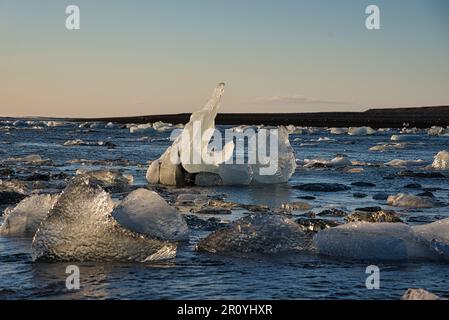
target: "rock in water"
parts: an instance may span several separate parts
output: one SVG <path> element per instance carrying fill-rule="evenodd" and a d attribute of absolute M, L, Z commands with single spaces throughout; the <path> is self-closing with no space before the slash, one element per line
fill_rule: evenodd
<path fill-rule="evenodd" d="M 57 200 L 60 195 L 33 195 L 23 200 L 12 210 L 5 210 L 5 218 L 0 230 L 0 235 L 17 236 L 34 236 L 40 223 L 46 218 L 49 212 Z"/>
<path fill-rule="evenodd" d="M 320 231 L 314 238 L 314 245 L 320 254 L 335 257 L 359 260 L 380 261 L 402 261 L 420 259 L 436 259 L 437 257 L 427 245 L 417 240 L 413 231 L 408 225 L 401 223 L 377 223 L 355 222 Z"/>
<path fill-rule="evenodd" d="M 33 240 L 32 246 L 33 260 L 80 261 L 135 261 L 142 262 L 173 258 L 176 253 L 176 244 L 151 238 L 145 235 L 136 233 L 122 226 L 112 217 L 111 213 L 114 207 L 114 203 L 108 194 L 96 183 L 86 176 L 80 176 L 73 179 L 65 189 L 45 220 L 41 224 Z"/>
<path fill-rule="evenodd" d="M 443 170 L 449 170 L 449 152 L 447 151 L 440 151 L 435 157 L 432 166 L 434 169 Z"/>
<path fill-rule="evenodd" d="M 139 189 L 129 194 L 113 211 L 112 215 L 120 224 L 126 228 L 145 235 L 163 240 L 174 241 L 188 240 L 189 236 L 188 231 L 188 227 L 184 219 L 178 211 L 170 206 L 164 199 L 159 196 L 156 192 L 145 189 Z"/>
<path fill-rule="evenodd" d="M 284 216 L 275 214 L 252 214 L 233 222 L 225 228 L 214 232 L 204 239 L 200 241 L 197 247 L 198 251 L 229 254 L 240 253 L 276 253 L 292 251 L 302 251 L 310 249 L 311 235 L 301 226 Z"/>
<path fill-rule="evenodd" d="M 316 192 L 334 192 L 345 191 L 350 189 L 351 188 L 347 186 L 342 184 L 336 183 L 305 183 L 307 184 L 302 184 L 294 186 L 292 187 L 303 191 Z"/>

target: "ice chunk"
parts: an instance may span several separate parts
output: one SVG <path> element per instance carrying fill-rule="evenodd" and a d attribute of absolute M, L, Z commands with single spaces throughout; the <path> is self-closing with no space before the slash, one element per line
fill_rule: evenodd
<path fill-rule="evenodd" d="M 210 173 L 209 177 L 216 175 L 220 176 L 222 184 L 228 185 L 233 184 L 268 183 L 280 183 L 288 181 L 296 168 L 294 152 L 289 142 L 287 129 L 281 126 L 277 132 L 278 144 L 278 156 L 271 154 L 267 165 L 251 164 L 233 164 L 227 163 L 234 155 L 234 142 L 229 140 L 221 150 L 210 149 L 209 144 L 213 136 L 215 127 L 215 119 L 224 90 L 224 84 L 222 83 L 216 87 L 210 100 L 201 110 L 192 113 L 190 120 L 185 126 L 183 132 L 176 139 L 170 148 L 168 148 L 158 161 L 151 164 L 147 172 L 147 180 L 151 183 L 157 182 L 168 185 L 177 185 L 184 184 L 187 180 L 191 181 L 194 176 L 201 173 Z M 199 161 L 205 150 L 212 161 L 208 163 Z M 277 166 L 269 176 L 263 169 L 269 168 L 274 162 Z M 235 128 L 235 130 L 245 130 L 241 129 Z M 198 180 L 203 181 L 200 177 Z"/>
<path fill-rule="evenodd" d="M 425 197 L 417 196 L 409 194 L 400 193 L 396 195 L 392 195 L 388 197 L 387 201 L 389 205 L 397 207 L 420 208 L 433 208 L 439 204 L 429 197 Z"/>
<path fill-rule="evenodd" d="M 143 133 L 150 132 L 154 130 L 152 125 L 151 123 L 147 123 L 147 124 L 134 125 L 130 125 L 129 127 L 130 133 Z"/>
<path fill-rule="evenodd" d="M 420 259 L 436 259 L 436 255 L 429 248 L 426 244 L 419 241 L 412 230 L 408 225 L 400 223 L 379 223 L 355 222 L 320 231 L 314 238 L 314 245 L 320 254 L 336 257 L 359 260 L 382 261 L 400 261 Z"/>
<path fill-rule="evenodd" d="M 432 293 L 422 289 L 408 289 L 401 298 L 401 300 L 424 300 L 422 301 L 429 300 L 427 301 L 436 300 L 445 300 Z"/>
<path fill-rule="evenodd" d="M 0 228 L 0 235 L 17 236 L 34 236 L 41 221 L 46 218 L 50 210 L 58 199 L 59 195 L 33 195 L 23 200 L 14 208 L 10 210 L 9 209 L 5 210 L 5 216 L 4 221 Z"/>
<path fill-rule="evenodd" d="M 312 160 L 306 159 L 304 160 L 305 164 L 304 167 L 308 168 L 315 167 L 338 167 L 351 166 L 352 162 L 346 157 L 342 156 L 339 156 L 332 159 L 333 160 L 328 160 L 316 159 Z"/>
<path fill-rule="evenodd" d="M 338 135 L 347 134 L 349 130 L 349 128 L 330 128 L 329 131 L 331 134 Z"/>
<path fill-rule="evenodd" d="M 134 177 L 130 174 L 123 174 L 116 170 L 104 170 L 88 171 L 81 169 L 76 170 L 76 175 L 84 175 L 91 178 L 95 179 L 102 182 L 103 187 L 125 187 L 133 184 Z"/>
<path fill-rule="evenodd" d="M 440 256 L 446 259 L 449 259 L 449 219 L 443 219 L 429 224 L 421 225 L 412 227 L 413 231 L 419 236 L 427 241 L 429 246 L 435 250 Z"/>
<path fill-rule="evenodd" d="M 129 194 L 112 212 L 112 216 L 123 226 L 131 230 L 145 235 L 163 240 L 175 241 L 188 240 L 188 228 L 186 222 L 177 210 L 168 205 L 166 201 L 160 197 L 157 193 L 146 189 L 138 189 Z"/>
<path fill-rule="evenodd" d="M 428 131 L 428 135 L 434 136 L 438 136 L 447 134 L 449 131 L 449 130 L 446 129 L 440 126 L 432 126 Z"/>
<path fill-rule="evenodd" d="M 199 251 L 204 251 L 212 253 L 222 253 L 226 254 L 241 253 L 275 253 L 293 251 L 304 251 L 310 249 L 311 237 L 302 226 L 282 215 L 272 214 L 255 214 L 248 215 L 232 223 L 227 227 L 211 234 L 206 238 L 200 241 L 197 247 Z"/>
<path fill-rule="evenodd" d="M 277 169 L 275 173 L 266 175 L 262 174 L 261 168 L 266 168 L 267 166 L 256 164 L 251 166 L 253 174 L 253 179 L 252 183 L 268 184 L 272 184 L 283 183 L 287 182 L 294 173 L 296 169 L 296 160 L 294 151 L 290 144 L 289 139 L 289 135 L 287 129 L 283 126 L 278 126 L 278 152 L 277 157 L 270 154 L 270 162 L 268 163 L 273 163 L 277 162 Z"/>
<path fill-rule="evenodd" d="M 348 129 L 348 133 L 349 135 L 358 136 L 372 135 L 376 133 L 376 131 L 370 127 L 351 127 Z"/>
<path fill-rule="evenodd" d="M 392 135 L 390 139 L 392 141 L 397 141 L 395 142 L 404 141 L 408 142 L 411 141 L 417 141 L 421 139 L 422 138 L 418 135 L 412 135 L 403 134 L 399 135 Z"/>
<path fill-rule="evenodd" d="M 398 149 L 403 149 L 407 147 L 409 145 L 406 143 L 400 142 L 402 143 L 395 143 L 391 144 L 385 143 L 381 143 L 374 146 L 369 149 L 371 151 L 381 151 L 381 152 L 393 150 Z"/>
<path fill-rule="evenodd" d="M 435 157 L 432 166 L 434 169 L 443 170 L 449 170 L 449 152 L 447 151 L 440 151 Z"/>
<path fill-rule="evenodd" d="M 420 159 L 416 160 L 408 160 L 394 159 L 384 164 L 387 166 L 396 167 L 404 167 L 411 166 L 422 165 L 424 162 L 425 161 Z"/>
<path fill-rule="evenodd" d="M 173 258 L 176 253 L 176 244 L 151 238 L 145 235 L 134 232 L 120 225 L 111 215 L 115 204 L 110 197 L 102 188 L 85 176 L 80 176 L 73 179 L 63 192 L 45 220 L 41 224 L 32 242 L 33 260 L 80 261 L 135 261 L 142 262 L 154 259 L 160 259 Z"/>

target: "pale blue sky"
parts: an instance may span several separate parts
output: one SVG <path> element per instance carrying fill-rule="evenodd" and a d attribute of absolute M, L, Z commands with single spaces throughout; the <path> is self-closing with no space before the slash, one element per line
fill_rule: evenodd
<path fill-rule="evenodd" d="M 336 1 L 264 0 L 147 0 L 116 1 L 96 0 L 0 0 L 0 115 L 109 116 L 190 112 L 202 106 L 216 83 L 223 81 L 228 83 L 221 112 L 290 112 L 363 110 L 370 107 L 411 106 L 449 104 L 449 0 Z M 65 7 L 70 4 L 77 4 L 81 11 L 81 31 L 65 30 Z M 365 7 L 370 4 L 379 5 L 381 14 L 381 30 L 371 31 L 365 28 Z"/>

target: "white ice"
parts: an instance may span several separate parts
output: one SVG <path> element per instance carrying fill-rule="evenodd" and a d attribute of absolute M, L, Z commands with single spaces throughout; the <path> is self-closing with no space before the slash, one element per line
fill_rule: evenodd
<path fill-rule="evenodd" d="M 4 215 L 4 221 L 0 228 L 0 234 L 10 236 L 34 236 L 41 221 L 46 218 L 50 210 L 58 199 L 59 195 L 33 195 L 23 200 L 13 209 L 6 209 Z"/>
<path fill-rule="evenodd" d="M 432 162 L 432 166 L 434 169 L 443 170 L 449 170 L 449 152 L 447 151 L 440 151 L 435 157 L 433 163 Z"/>
<path fill-rule="evenodd" d="M 314 245 L 320 254 L 336 257 L 361 260 L 378 261 L 400 261 L 420 259 L 436 259 L 437 255 L 424 243 L 420 242 L 416 235 L 408 225 L 400 223 L 378 223 L 356 222 L 320 231 L 314 238 Z"/>
<path fill-rule="evenodd" d="M 349 135 L 358 136 L 372 135 L 376 133 L 376 131 L 370 127 L 351 127 L 348 129 L 348 133 Z"/>
<path fill-rule="evenodd" d="M 188 228 L 184 219 L 177 210 L 172 207 L 155 192 L 145 189 L 138 189 L 129 194 L 112 212 L 112 216 L 123 226 L 133 231 L 163 240 L 175 241 L 188 240 Z"/>

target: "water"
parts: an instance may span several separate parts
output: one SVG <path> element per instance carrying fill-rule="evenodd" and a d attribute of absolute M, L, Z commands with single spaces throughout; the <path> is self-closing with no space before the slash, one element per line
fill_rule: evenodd
<path fill-rule="evenodd" d="M 398 299 L 409 287 L 420 287 L 441 295 L 449 295 L 449 269 L 446 264 L 423 262 L 377 264 L 381 271 L 380 290 L 366 290 L 366 266 L 377 262 L 341 261 L 313 255 L 250 256 L 237 258 L 215 256 L 196 252 L 194 248 L 197 241 L 208 234 L 203 231 L 193 231 L 189 243 L 178 248 L 176 261 L 157 265 L 97 263 L 78 264 L 81 272 L 81 290 L 69 291 L 65 286 L 67 263 L 35 263 L 31 261 L 30 239 L 0 237 L 0 299 L 80 299 L 345 299 Z M 357 207 L 378 206 L 389 209 L 385 202 L 373 200 L 372 196 L 377 193 L 395 194 L 401 192 L 416 194 L 423 190 L 403 189 L 407 183 L 420 183 L 424 187 L 441 188 L 432 193 L 443 203 L 449 203 L 448 178 L 428 179 L 407 177 L 384 179 L 404 169 L 376 166 L 397 158 L 404 160 L 426 160 L 422 167 L 431 163 L 435 154 L 441 150 L 449 150 L 449 137 L 431 137 L 421 131 L 418 139 L 403 149 L 380 152 L 367 151 L 375 144 L 389 141 L 391 135 L 398 130 L 367 137 L 331 135 L 322 128 L 315 132 L 289 136 L 298 159 L 332 158 L 337 154 L 345 154 L 351 159 L 365 162 L 363 173 L 348 173 L 335 169 L 299 169 L 287 185 L 216 188 L 212 191 L 229 194 L 229 200 L 249 204 L 265 204 L 276 207 L 285 202 L 297 201 L 300 196 L 313 195 L 317 200 L 308 200 L 316 213 L 327 207 L 336 207 L 351 211 Z M 68 123 L 61 127 L 34 129 L 29 127 L 7 129 L 4 120 L 0 125 L 0 159 L 37 154 L 54 162 L 50 165 L 12 165 L 18 177 L 24 179 L 34 171 L 64 172 L 71 175 L 81 167 L 100 169 L 116 168 L 134 175 L 136 185 L 144 185 L 147 161 L 157 158 L 170 145 L 168 133 L 131 133 L 126 129 L 80 129 L 74 124 Z M 310 193 L 290 188 L 294 184 L 310 182 L 335 182 L 349 185 L 358 181 L 373 182 L 377 187 L 369 188 L 352 187 L 349 191 L 333 193 Z M 411 224 L 435 221 L 449 216 L 447 206 L 428 209 L 395 209 Z M 81 139 L 85 141 L 110 141 L 118 146 L 114 149 L 96 146 L 62 146 L 66 140 Z M 110 160 L 110 162 L 84 166 L 74 159 L 99 160 Z M 319 137 L 329 137 L 335 140 L 330 142 L 315 142 Z M 369 195 L 361 199 L 352 197 L 356 191 Z M 234 219 L 240 216 L 236 213 L 227 219 Z M 415 166 L 407 169 L 420 170 Z"/>

